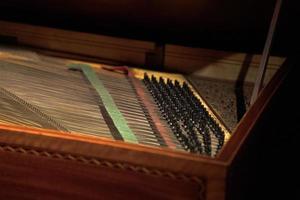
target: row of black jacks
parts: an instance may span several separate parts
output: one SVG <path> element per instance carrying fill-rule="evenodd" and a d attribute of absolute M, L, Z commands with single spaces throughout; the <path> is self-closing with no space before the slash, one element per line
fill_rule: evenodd
<path fill-rule="evenodd" d="M 165 82 L 161 76 L 158 81 L 152 74 L 151 79 L 145 72 L 143 81 L 156 103 L 163 117 L 168 123 L 174 134 L 185 150 L 190 152 L 203 154 L 212 155 L 211 134 L 214 134 L 218 141 L 216 152 L 218 152 L 224 143 L 224 134 L 222 130 L 213 118 L 209 114 L 202 104 L 185 82 L 181 85 L 176 79 L 174 83 L 169 79 Z"/>

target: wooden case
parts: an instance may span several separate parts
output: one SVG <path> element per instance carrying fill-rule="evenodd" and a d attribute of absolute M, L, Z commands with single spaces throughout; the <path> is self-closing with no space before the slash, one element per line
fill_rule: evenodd
<path fill-rule="evenodd" d="M 174 151 L 86 136 L 73 135 L 49 130 L 45 130 L 0 124 L 0 172 L 0 193 L 2 197 L 29 199 L 158 199 L 225 199 L 226 195 L 228 176 L 231 171 L 231 167 L 243 150 L 243 146 L 251 134 L 253 128 L 264 111 L 270 100 L 284 79 L 288 70 L 282 64 L 285 59 L 274 57 L 270 59 L 264 88 L 261 94 L 240 121 L 234 130 L 230 139 L 215 158 Z M 163 55 L 155 43 L 102 36 L 13 23 L 0 21 L 0 35 L 13 39 L 20 44 L 35 47 L 37 52 L 75 59 L 83 59 L 90 62 L 104 62 L 112 64 L 122 63 L 136 65 L 150 65 L 159 63 L 163 60 L 166 69 L 196 73 L 201 76 L 236 80 L 247 55 L 240 53 L 234 53 L 184 47 L 172 45 L 165 45 Z M 252 60 L 248 63 L 250 68 L 246 77 L 246 82 L 253 82 L 257 68 L 260 56 L 252 55 Z M 6 56 L 4 52 L 0 52 L 0 59 Z M 190 66 L 185 68 L 181 66 Z"/>

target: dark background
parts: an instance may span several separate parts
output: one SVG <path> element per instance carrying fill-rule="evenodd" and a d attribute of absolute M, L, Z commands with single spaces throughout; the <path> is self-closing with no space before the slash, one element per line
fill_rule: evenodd
<path fill-rule="evenodd" d="M 263 48 L 264 43 L 275 4 L 275 0 L 156 0 L 63 0 L 8 0 L 6 1 L 0 1 L 0 20 L 6 20 L 86 32 L 152 41 L 162 43 L 181 44 L 181 45 L 251 53 L 261 53 Z M 273 47 L 272 54 L 284 56 L 295 52 L 299 50 L 297 41 L 298 35 L 297 31 L 299 22 L 299 9 L 295 0 L 284 0 Z"/>

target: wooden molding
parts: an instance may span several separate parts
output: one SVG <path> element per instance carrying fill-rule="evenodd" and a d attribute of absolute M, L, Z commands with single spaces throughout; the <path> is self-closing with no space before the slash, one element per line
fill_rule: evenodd
<path fill-rule="evenodd" d="M 157 45 L 153 42 L 128 39 L 85 33 L 64 30 L 58 29 L 10 22 L 0 21 L 0 35 L 17 38 L 18 43 L 21 44 L 44 49 L 43 51 L 48 53 L 55 52 L 54 55 L 60 55 L 78 59 L 83 58 L 90 61 L 99 61 L 112 64 L 121 64 L 137 66 L 147 66 L 153 69 L 159 69 L 159 65 L 163 64 L 166 70 L 174 71 L 212 78 L 236 81 L 239 77 L 240 72 L 244 67 L 248 68 L 244 81 L 254 83 L 261 55 L 249 55 L 245 53 L 238 53 L 187 47 L 169 44 L 165 44 L 164 48 L 160 47 L 159 51 L 163 50 L 164 52 L 157 53 L 158 51 Z M 264 84 L 268 83 L 285 59 L 280 57 L 270 57 L 265 79 Z"/>
<path fill-rule="evenodd" d="M 231 81 L 235 81 L 239 79 L 239 75 L 243 69 L 243 68 L 247 68 L 247 72 L 243 81 L 247 82 L 254 83 L 260 60 L 261 55 L 251 55 L 244 53 L 226 52 L 206 49 L 185 47 L 174 45 L 166 45 L 165 60 L 165 65 L 167 69 L 171 70 L 175 70 L 179 72 L 191 74 L 196 76 L 200 76 L 209 78 L 227 80 Z M 270 62 L 269 62 L 264 83 L 268 83 L 279 68 L 282 64 L 286 58 L 278 57 L 270 57 Z"/>
<path fill-rule="evenodd" d="M 124 63 L 140 65 L 144 65 L 146 58 L 146 53 L 154 51 L 156 45 L 152 42 L 140 41 L 99 35 L 63 30 L 45 27 L 35 26 L 24 24 L 0 21 L 0 35 L 8 36 L 12 36 L 17 38 L 18 43 L 31 46 L 50 50 L 76 54 L 84 56 L 94 57 L 102 59 L 112 60 Z"/>

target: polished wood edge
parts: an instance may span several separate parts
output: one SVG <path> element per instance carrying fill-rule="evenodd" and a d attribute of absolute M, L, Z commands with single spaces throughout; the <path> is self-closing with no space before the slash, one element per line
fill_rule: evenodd
<path fill-rule="evenodd" d="M 157 169 L 153 169 L 141 166 L 133 165 L 127 163 L 113 162 L 111 161 L 92 158 L 61 153 L 42 150 L 40 149 L 33 149 L 24 147 L 2 144 L 0 142 L 0 151 L 3 152 L 18 153 L 16 154 L 29 155 L 39 157 L 43 157 L 58 160 L 62 160 L 79 163 L 86 165 L 91 165 L 125 171 L 129 171 L 146 175 L 160 177 L 168 178 L 168 179 L 184 181 L 189 182 L 194 182 L 202 186 L 205 186 L 205 181 L 202 177 L 185 175 L 186 174 L 173 173 L 169 171 L 162 171 Z"/>
<path fill-rule="evenodd" d="M 34 150 L 37 149 L 42 149 L 46 151 L 57 153 L 63 152 L 62 153 L 76 156 L 91 157 L 97 159 L 106 160 L 123 163 L 127 163 L 135 165 L 170 171 L 198 176 L 211 177 L 224 177 L 227 167 L 223 162 L 207 157 L 174 151 L 169 149 L 151 147 L 110 140 L 108 139 L 85 136 L 75 134 L 71 134 L 49 130 L 31 128 L 6 125 L 0 125 L 0 143 L 5 145 L 26 148 Z"/>
<path fill-rule="evenodd" d="M 94 34 L 76 31 L 65 30 L 63 29 L 51 28 L 43 26 L 32 25 L 20 23 L 6 21 L 0 20 L 0 24 L 3 29 L 3 33 L 10 33 L 14 36 L 22 35 L 22 34 L 29 36 L 35 36 L 38 38 L 50 39 L 52 40 L 56 39 L 60 41 L 66 40 L 69 41 L 76 41 L 83 44 L 93 44 L 99 42 L 101 42 L 100 46 L 105 45 L 120 49 L 123 48 L 128 50 L 132 48 L 136 51 L 143 51 L 146 49 L 152 49 L 156 45 L 152 42 L 124 38 L 108 36 Z"/>
<path fill-rule="evenodd" d="M 231 164 L 241 148 L 245 141 L 248 137 L 256 123 L 275 93 L 282 83 L 290 70 L 289 66 L 286 64 L 287 60 L 276 73 L 270 82 L 262 90 L 260 95 L 254 103 L 249 109 L 240 121 L 237 126 L 231 138 L 225 146 L 221 150 L 218 156 L 219 159 L 225 162 L 229 165 Z"/>
<path fill-rule="evenodd" d="M 199 161 L 205 160 L 205 161 L 209 160 L 212 162 L 217 162 L 212 158 L 205 156 L 197 155 L 182 151 L 177 151 L 171 150 L 167 148 L 162 148 L 145 145 L 141 144 L 137 144 L 119 141 L 111 139 L 78 133 L 72 133 L 72 134 L 49 129 L 43 129 L 31 127 L 20 126 L 16 125 L 0 124 L 0 131 L 6 131 L 20 133 L 50 137 L 55 137 L 57 138 L 71 140 L 83 142 L 100 145 L 105 145 L 117 147 L 127 149 L 125 148 L 131 149 L 137 151 L 142 151 L 153 152 L 161 154 L 165 154 L 178 157 L 187 158 L 192 160 Z"/>

